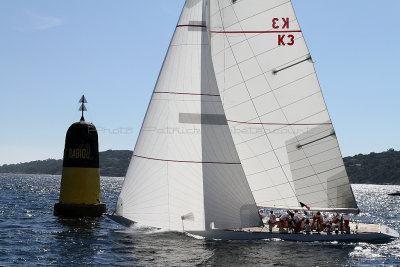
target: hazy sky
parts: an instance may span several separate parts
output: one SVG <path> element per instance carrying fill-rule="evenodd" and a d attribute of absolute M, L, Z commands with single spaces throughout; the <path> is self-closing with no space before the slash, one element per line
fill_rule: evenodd
<path fill-rule="evenodd" d="M 99 131 L 99 143 L 101 151 L 109 149 L 133 149 L 159 71 L 180 13 L 185 0 L 158 0 L 150 1 L 128 0 L 18 0 L 0 0 L 0 165 L 49 158 L 62 158 L 66 131 L 70 124 L 80 119 L 78 99 L 84 93 L 88 100 L 86 119 L 95 123 Z M 385 151 L 389 148 L 400 149 L 399 103 L 400 51 L 399 19 L 400 1 L 394 0 L 371 1 L 367 0 L 293 0 L 297 15 L 316 67 L 322 88 L 344 156 L 364 153 Z"/>

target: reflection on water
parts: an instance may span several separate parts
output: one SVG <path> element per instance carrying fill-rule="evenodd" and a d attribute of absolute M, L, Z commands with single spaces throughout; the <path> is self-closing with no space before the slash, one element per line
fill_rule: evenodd
<path fill-rule="evenodd" d="M 105 217 L 90 219 L 72 219 L 53 217 L 53 206 L 58 200 L 60 176 L 19 175 L 0 175 L 0 252 L 0 265 L 78 265 L 163 266 L 199 266 L 270 265 L 294 266 L 299 265 L 309 266 L 366 265 L 400 265 L 400 244 L 399 240 L 381 244 L 358 243 L 318 242 L 311 243 L 289 242 L 277 240 L 245 241 L 211 241 L 192 237 L 185 234 L 161 231 L 143 227 L 126 228 Z M 387 196 L 388 192 L 400 190 L 399 186 L 375 186 L 357 185 L 353 187 L 362 214 L 357 218 L 364 222 L 384 223 L 399 231 L 400 197 Z M 102 198 L 111 213 L 115 205 L 122 182 L 122 178 L 102 178 Z"/>
<path fill-rule="evenodd" d="M 102 253 L 101 247 L 98 243 L 93 241 L 98 239 L 98 233 L 101 229 L 100 218 L 89 218 L 77 219 L 57 218 L 57 224 L 61 227 L 60 231 L 54 233 L 55 243 L 56 248 L 63 248 L 54 250 L 57 261 L 66 264 L 83 263 L 87 264 L 93 262 L 95 257 L 98 253 Z"/>
<path fill-rule="evenodd" d="M 289 266 L 297 265 L 320 266 L 325 264 L 336 265 L 343 261 L 353 249 L 354 246 L 345 247 L 331 244 L 311 243 L 286 242 L 280 241 L 265 241 L 251 242 L 244 243 L 240 242 L 214 243 L 209 244 L 208 248 L 214 250 L 213 257 L 207 261 L 212 265 L 221 265 L 227 263 L 232 266 L 237 263 L 242 264 L 248 264 L 255 265 L 261 262 L 273 265 L 280 265 Z M 329 250 L 329 257 L 325 254 Z"/>
<path fill-rule="evenodd" d="M 358 244 L 350 244 L 324 243 L 318 242 L 310 243 L 287 242 L 272 240 L 250 241 L 212 241 L 200 239 L 194 239 L 183 234 L 175 233 L 146 233 L 140 230 L 137 232 L 122 230 L 118 230 L 113 232 L 110 236 L 114 241 L 114 246 L 112 252 L 119 260 L 112 263 L 118 265 L 124 265 L 125 263 L 133 261 L 140 265 L 144 265 L 148 264 L 160 266 L 174 264 L 191 266 L 195 265 L 220 266 L 226 266 L 245 265 L 254 266 L 261 263 L 264 264 L 289 266 L 294 265 L 320 266 L 329 265 L 340 265 L 347 262 L 350 256 L 354 251 Z"/>

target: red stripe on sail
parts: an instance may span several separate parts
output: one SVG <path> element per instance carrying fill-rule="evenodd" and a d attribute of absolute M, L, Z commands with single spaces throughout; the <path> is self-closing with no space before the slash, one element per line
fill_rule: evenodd
<path fill-rule="evenodd" d="M 303 31 L 299 30 L 295 30 L 293 31 L 209 31 L 212 33 L 228 33 L 235 34 L 237 33 L 242 34 L 247 33 L 252 34 L 269 33 L 300 33 Z"/>
<path fill-rule="evenodd" d="M 239 165 L 242 163 L 228 162 L 211 162 L 195 161 L 191 161 L 173 160 L 163 159 L 147 157 L 144 156 L 134 155 L 135 157 L 152 160 L 167 162 L 185 163 L 189 163 L 204 164 L 218 164 L 235 165 Z"/>

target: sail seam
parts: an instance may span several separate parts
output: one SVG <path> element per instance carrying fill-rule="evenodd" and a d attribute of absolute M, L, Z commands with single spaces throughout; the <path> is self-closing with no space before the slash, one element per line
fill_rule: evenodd
<path fill-rule="evenodd" d="M 326 108 L 322 110 L 310 115 L 310 116 L 303 118 L 297 121 L 303 121 L 310 118 L 323 112 L 326 111 Z M 258 117 L 250 119 L 250 121 L 253 120 L 259 119 L 264 116 L 273 113 L 271 112 L 267 112 L 267 113 L 260 115 L 260 117 Z M 273 130 L 271 133 L 278 131 L 286 127 L 286 126 L 286 125 L 282 125 L 284 126 L 283 127 Z M 289 143 L 291 144 L 296 143 L 298 142 L 292 142 L 294 143 Z M 290 125 L 288 125 L 287 126 L 288 126 L 292 126 Z M 296 124 L 296 123 L 297 122 L 293 123 Z M 288 106 L 283 106 L 286 107 Z M 279 109 L 275 110 L 276 111 Z M 332 123 L 330 122 L 331 125 Z M 329 125 L 329 124 L 325 124 L 328 125 Z M 303 138 L 302 140 L 304 140 Z"/>
<path fill-rule="evenodd" d="M 340 184 L 342 185 L 337 185 L 329 187 L 327 185 L 326 189 L 333 189 L 349 185 L 347 184 Z M 332 182 L 346 178 L 348 176 L 342 176 L 338 178 L 333 179 L 328 182 Z M 328 193 L 328 196 L 332 196 L 338 193 L 334 192 L 330 192 L 332 193 Z M 307 193 L 303 193 L 305 194 L 301 194 L 298 196 L 305 196 L 309 194 Z M 304 187 L 299 188 L 299 190 L 306 188 L 308 187 L 306 186 Z M 320 191 L 316 191 L 315 192 L 311 192 L 311 193 L 315 193 Z"/>
<path fill-rule="evenodd" d="M 314 163 L 314 165 L 318 165 L 334 160 L 342 158 L 340 157 L 332 157 L 334 158 L 329 158 L 329 159 Z M 306 167 L 295 168 L 297 169 L 293 169 L 290 171 L 300 171 L 298 170 L 309 168 L 309 166 L 304 166 Z"/>
<path fill-rule="evenodd" d="M 274 199 L 261 201 L 258 203 L 265 203 L 279 201 L 285 200 L 288 198 L 280 198 L 278 199 Z M 332 200 L 339 199 L 343 197 L 351 195 L 348 193 L 346 194 L 344 194 L 339 197 L 333 197 Z M 310 207 L 311 206 L 318 203 L 323 203 L 323 202 L 320 201 L 316 202 L 309 202 L 307 203 Z M 325 188 L 324 190 L 320 190 L 312 192 L 310 193 L 316 193 L 325 191 Z M 348 186 L 350 184 L 342 184 L 344 185 L 339 185 L 338 187 Z M 302 196 L 310 194 L 308 193 L 304 194 L 300 194 L 297 196 Z M 327 194 L 331 196 L 332 196 L 333 193 Z M 330 188 L 327 189 L 329 189 L 336 188 L 334 187 Z M 341 179 L 345 178 L 346 177 L 341 177 Z M 252 192 L 254 192 L 253 190 Z M 334 206 L 333 208 L 335 208 Z"/>
<path fill-rule="evenodd" d="M 279 90 L 296 82 L 300 81 L 309 77 L 316 73 L 314 72 L 311 73 L 306 75 L 300 78 L 288 83 L 271 90 L 271 91 L 252 97 L 250 98 L 254 100 L 272 93 L 273 92 Z M 297 100 L 286 105 L 281 107 L 286 107 L 312 96 L 319 93 L 319 91 L 317 91 L 317 92 Z M 244 101 L 229 107 L 225 110 L 229 110 L 233 108 L 241 105 L 246 103 L 250 101 L 251 100 L 248 100 Z M 259 77 L 264 75 L 264 73 L 259 75 L 245 81 L 244 83 L 248 83 L 247 82 L 251 80 Z M 235 87 L 243 83 L 241 83 L 237 85 L 227 89 L 223 91 L 225 93 Z M 265 114 L 271 113 L 280 109 L 275 109 Z"/>
<path fill-rule="evenodd" d="M 260 201 L 260 203 L 263 203 L 277 201 L 285 200 L 287 198 L 275 198 L 268 200 Z M 306 204 L 313 205 L 311 204 L 321 203 L 321 201 L 317 201 L 319 202 L 309 202 Z M 346 176 L 342 176 L 344 177 L 337 178 L 331 181 L 335 181 L 341 179 L 346 178 Z M 349 185 L 349 183 L 345 183 L 347 184 L 339 185 L 337 186 L 340 187 L 341 187 Z M 251 192 L 260 191 L 265 189 L 269 189 L 267 188 L 262 188 L 264 189 L 258 189 Z M 325 191 L 325 188 L 324 190 L 320 190 L 312 192 L 313 193 L 322 192 L 320 191 Z M 308 193 L 304 194 L 299 194 L 299 196 L 306 195 L 310 194 Z M 336 187 L 334 187 L 329 187 L 326 189 L 332 189 Z M 335 193 L 332 193 L 334 192 L 330 193 L 327 195 L 331 195 Z M 302 187 L 304 188 L 300 188 L 300 190 L 305 188 L 307 187 Z M 349 194 L 344 194 L 344 196 L 347 196 Z M 336 199 L 339 199 L 341 197 L 336 197 Z M 334 197 L 333 199 L 335 199 Z"/>
<path fill-rule="evenodd" d="M 276 187 L 282 185 L 287 184 L 291 182 L 294 182 L 306 179 L 307 178 L 315 176 L 318 177 L 319 174 L 321 174 L 337 169 L 341 167 L 344 167 L 344 165 L 341 165 L 336 167 L 325 171 L 317 173 L 303 177 L 295 179 L 294 179 L 291 181 L 290 181 L 283 183 L 271 186 L 272 187 L 259 188 L 261 189 L 254 190 L 251 192 L 255 192 L 270 188 Z M 322 183 L 318 183 L 321 184 L 322 186 Z"/>
<path fill-rule="evenodd" d="M 348 185 L 347 183 L 345 184 L 332 186 L 330 187 L 326 187 L 327 190 L 332 189 Z M 329 181 L 329 182 L 333 182 L 341 179 L 347 178 L 347 176 L 343 176 L 339 177 Z M 310 187 L 308 186 L 304 186 L 299 188 L 297 189 L 300 190 Z M 332 192 L 330 193 L 328 193 L 328 195 L 332 195 L 334 193 Z M 302 194 L 299 195 L 307 195 L 308 193 Z M 335 192 L 334 192 L 335 194 L 337 193 Z M 317 192 L 319 192 L 318 190 Z M 313 191 L 312 193 L 314 193 Z"/>
<path fill-rule="evenodd" d="M 262 134 L 260 135 L 242 142 L 238 142 L 237 145 L 241 145 L 246 143 L 250 141 L 252 141 L 264 136 L 264 134 Z M 321 110 L 323 111 L 318 112 L 300 120 L 297 121 L 303 121 L 309 118 L 319 114 L 320 113 L 325 111 L 326 110 Z M 283 129 L 287 127 L 286 126 L 282 126 L 284 127 L 281 127 L 271 131 L 271 133 L 278 132 L 278 131 Z M 317 133 L 300 140 L 301 141 L 311 137 L 320 134 L 318 133 Z M 284 146 L 278 147 L 277 149 L 286 147 L 286 145 Z M 296 142 L 291 142 L 293 143 L 289 143 L 289 145 L 291 144 L 298 143 Z M 323 131 L 319 133 L 322 133 L 328 131 L 326 130 Z M 250 120 L 254 120 L 258 118 L 254 118 Z M 266 115 L 265 113 L 263 116 Z"/>
<path fill-rule="evenodd" d="M 262 203 L 267 203 L 272 202 L 285 200 L 287 198 L 282 198 L 278 199 L 274 199 L 262 201 L 258 202 L 261 204 Z M 343 198 L 341 197 L 346 197 L 352 195 L 349 193 L 345 194 L 341 195 L 343 196 L 337 197 L 333 197 L 332 200 L 337 200 Z M 308 206 L 313 206 L 314 204 L 323 203 L 323 201 L 319 201 L 317 202 L 307 202 Z M 350 185 L 348 184 L 343 184 L 338 187 L 346 186 Z M 340 208 L 330 207 L 332 209 L 340 209 Z M 322 210 L 318 208 L 317 208 L 312 208 L 315 210 Z M 311 192 L 313 193 L 317 193 L 322 191 L 314 191 L 316 192 Z M 344 208 L 342 208 L 342 209 L 346 209 Z M 305 195 L 304 193 L 303 195 Z M 325 208 L 321 208 L 323 209 Z"/>
<path fill-rule="evenodd" d="M 249 176 L 253 176 L 263 172 L 267 172 L 271 171 L 280 167 L 280 166 L 278 166 L 265 170 L 255 173 L 247 175 Z M 317 165 L 320 164 L 325 163 L 332 160 L 338 159 L 340 157 L 336 157 L 334 158 L 330 158 L 330 159 L 315 163 L 313 164 Z M 333 150 L 337 148 L 337 146 L 334 146 L 336 147 L 324 151 L 320 153 L 318 153 L 314 155 L 313 156 L 325 153 L 331 150 Z M 242 160 L 242 162 L 253 159 L 259 156 L 264 155 L 264 152 L 263 154 L 257 155 L 257 156 L 245 159 Z M 308 166 L 304 167 L 302 167 L 294 169 L 291 169 L 291 171 L 296 171 L 302 169 L 310 167 Z M 298 160 L 292 162 L 295 163 L 303 160 L 305 159 L 300 159 Z M 281 165 L 283 166 L 287 166 L 291 164 L 292 163 L 287 163 L 285 164 Z M 269 153 L 273 152 L 272 151 L 272 150 L 268 152 Z"/>
<path fill-rule="evenodd" d="M 269 150 L 269 151 L 261 153 L 251 157 L 244 158 L 242 161 L 242 162 L 248 160 L 270 153 L 275 150 L 279 150 L 286 147 L 287 146 L 283 146 L 278 148 L 277 148 Z M 312 155 L 309 157 L 313 157 L 324 153 L 334 149 L 338 147 L 339 146 L 335 146 L 333 147 L 318 153 Z M 292 164 L 300 161 L 304 160 L 303 158 L 291 162 Z M 265 171 L 267 171 L 275 169 L 277 167 L 272 168 Z M 321 144 L 328 142 L 330 141 L 325 141 L 320 143 Z M 287 163 L 282 166 L 290 165 L 290 163 Z M 291 153 L 295 151 L 293 151 L 288 151 L 288 153 Z M 259 172 L 253 174 L 253 175 L 258 173 Z"/>
<path fill-rule="evenodd" d="M 319 90 L 318 92 L 312 93 L 312 94 L 305 97 L 297 100 L 286 105 L 283 105 L 278 108 L 275 109 L 259 115 L 259 117 L 262 117 L 266 115 L 271 114 L 277 111 L 282 110 L 291 106 L 292 105 L 297 104 L 300 102 L 308 99 L 321 93 L 320 92 Z M 229 109 L 231 109 L 237 107 L 241 105 L 249 102 L 253 102 L 256 98 L 250 98 L 250 99 L 235 106 L 230 107 Z M 320 113 L 326 110 L 326 108 L 322 110 L 306 118 L 312 117 L 312 116 Z M 248 120 L 250 121 L 256 119 L 258 119 L 258 117 Z M 274 91 L 270 91 L 269 93 L 274 94 Z M 302 119 L 298 121 L 305 120 L 303 119 Z"/>

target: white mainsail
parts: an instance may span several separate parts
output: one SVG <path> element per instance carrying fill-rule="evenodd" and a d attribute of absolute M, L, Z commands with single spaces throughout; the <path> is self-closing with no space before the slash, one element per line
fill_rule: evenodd
<path fill-rule="evenodd" d="M 262 225 L 255 202 L 236 151 L 223 109 L 212 64 L 208 33 L 205 24 L 205 10 L 202 0 L 187 0 L 184 7 L 168 51 L 150 102 L 134 152 L 117 204 L 116 213 L 128 219 L 144 225 L 179 231 L 202 231 L 212 229 L 238 228 Z"/>
<path fill-rule="evenodd" d="M 323 98 L 312 60 L 290 0 L 207 0 L 212 57 L 218 85 L 228 123 L 233 132 L 233 137 L 238 153 L 256 202 L 258 206 L 281 208 L 301 208 L 300 201 L 314 209 L 327 210 L 358 211 L 329 114 Z"/>

